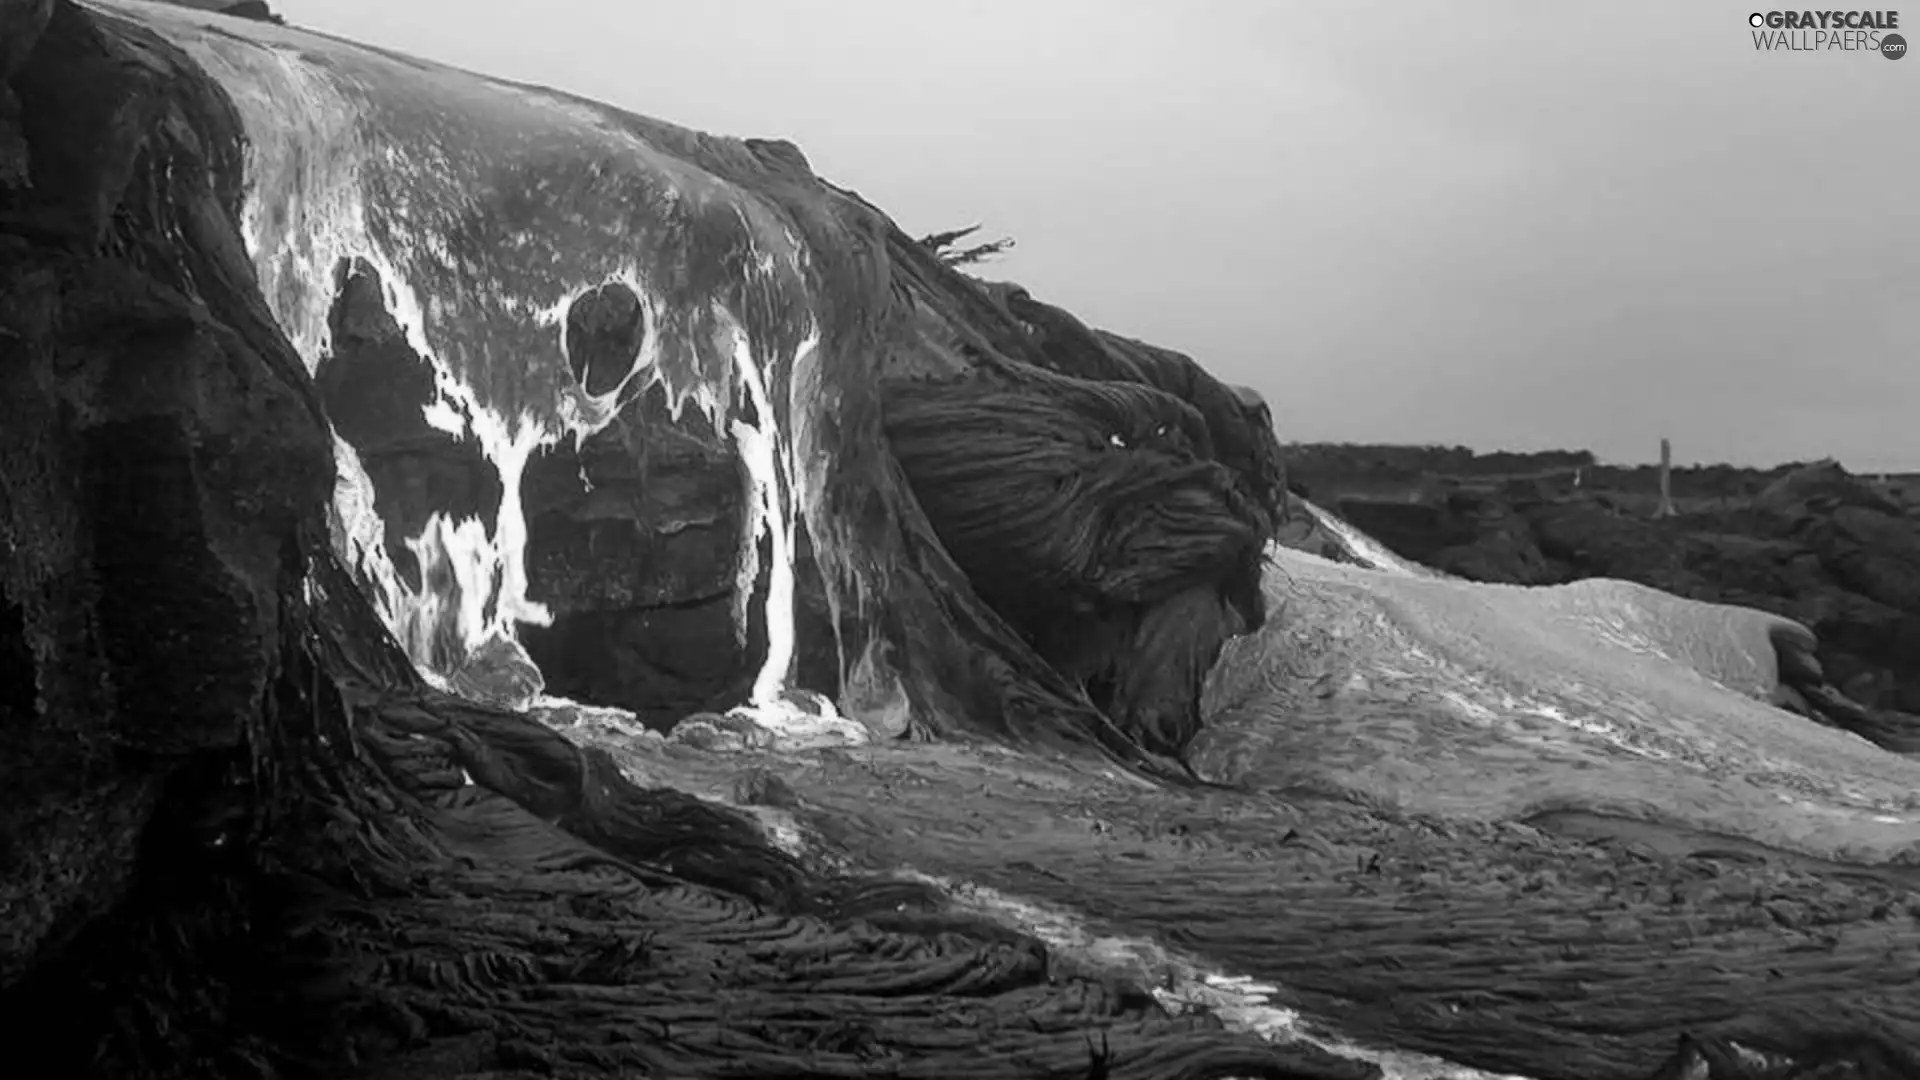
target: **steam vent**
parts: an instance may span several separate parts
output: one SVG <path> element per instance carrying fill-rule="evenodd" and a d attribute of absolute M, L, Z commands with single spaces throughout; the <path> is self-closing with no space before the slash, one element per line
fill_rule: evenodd
<path fill-rule="evenodd" d="M 0 900 L 0 1015 L 14 1076 L 176 1078 L 1419 1078 L 1920 1077 L 1920 761 L 1820 670 L 1817 637 L 1798 620 L 1602 578 L 1532 588 L 1482 584 L 1425 569 L 1290 491 L 1269 402 L 1180 353 L 1094 328 L 1019 286 L 966 275 L 781 140 L 725 138 L 284 25 L 261 3 L 0 0 Z"/>

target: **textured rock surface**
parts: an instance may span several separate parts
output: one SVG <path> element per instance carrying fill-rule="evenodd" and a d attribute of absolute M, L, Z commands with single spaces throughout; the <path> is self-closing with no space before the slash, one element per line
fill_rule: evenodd
<path fill-rule="evenodd" d="M 278 668 L 276 641 L 282 593 L 303 569 L 287 542 L 298 522 L 313 515 L 332 482 L 322 420 L 298 362 L 260 302 L 230 223 L 238 209 L 238 145 L 216 135 L 234 129 L 230 108 L 207 84 L 166 86 L 165 75 L 102 45 L 71 6 L 55 7 L 53 28 L 12 76 L 31 153 L 33 189 L 6 188 L 6 217 L 46 224 L 39 234 L 0 233 L 0 456 L 6 463 L 0 514 L 0 669 L 5 671 L 0 739 L 0 834 L 6 869 L 0 873 L 0 982 L 104 913 L 124 892 L 132 855 L 147 824 L 188 787 L 245 760 L 243 748 L 261 738 L 261 701 Z M 170 125 L 215 137 L 165 139 L 143 149 L 128 134 Z M 180 238 L 156 250 L 149 237 Z"/>
<path fill-rule="evenodd" d="M 789 144 L 713 138 L 550 93 L 503 85 L 280 29 L 168 8 L 141 11 L 231 90 L 249 143 L 253 200 L 241 224 L 266 297 L 317 381 L 337 436 L 343 481 L 334 503 L 336 541 L 410 655 L 437 679 L 506 704 L 527 704 L 540 689 L 623 709 L 662 729 L 691 713 L 744 704 L 768 717 L 792 713 L 798 690 L 819 692 L 887 735 L 905 714 L 920 733 L 974 731 L 1056 743 L 1093 742 L 1122 757 L 1176 752 L 1196 723 L 1197 680 L 1225 635 L 1258 620 L 1257 560 L 1276 510 L 1277 444 L 1239 399 L 1183 356 L 1113 343 L 1075 324 L 1044 339 L 856 197 L 821 183 Z M 884 447 L 914 401 L 963 396 L 989 384 L 1015 395 L 1053 394 L 1049 410 L 1106 474 L 1146 495 L 1185 483 L 1212 508 L 1173 522 L 1135 516 L 1128 541 L 1044 519 L 995 547 L 996 565 L 1048 583 L 1023 598 L 1065 613 L 1074 581 L 1104 567 L 1092 601 L 1113 630 L 1082 673 L 1047 651 L 1046 632 L 970 599 L 950 519 L 930 522 L 916 502 L 942 458 L 978 452 L 953 440 L 894 457 L 845 447 Z M 1175 647 L 1143 624 L 1157 605 L 1193 594 L 1180 611 L 1209 623 L 1208 645 L 1167 664 L 1133 661 Z M 1178 585 L 1147 596 L 1121 579 L 1154 575 L 1176 529 L 1215 534 L 1178 559 Z M 1117 438 L 1131 411 L 1182 427 L 1190 436 L 1176 448 Z M 999 464 L 1043 483 L 1058 461 L 1000 438 Z M 1132 670 L 1137 686 L 1112 688 L 1106 670 Z"/>
<path fill-rule="evenodd" d="M 1910 1073 L 1918 906 L 1900 867 L 1840 867 L 1677 830 L 1650 856 L 1357 796 L 1155 785 L 1111 765 L 1187 737 L 1196 717 L 1180 698 L 1225 632 L 1263 622 L 1257 554 L 1283 484 L 1258 400 L 1206 380 L 1186 358 L 1085 330 L 1061 312 L 959 280 L 852 195 L 821 184 L 787 144 L 722 140 L 244 19 L 135 4 L 89 11 L 61 3 L 13 79 L 33 186 L 0 183 L 0 755 L 0 1005 L 15 1058 L 58 1076 L 474 1076 L 1363 1077 L 1459 1075 L 1377 1046 L 1390 1043 L 1543 1077 L 1639 1077 L 1744 1043 L 1848 1077 Z M 1061 414 L 1040 445 L 999 452 L 1011 463 L 1084 462 L 1132 512 L 1013 569 L 1083 602 L 1116 653 L 1082 670 L 1041 623 L 984 606 L 920 503 L 946 503 L 948 531 L 977 519 L 978 491 L 927 484 L 959 455 L 910 449 L 914 409 L 992 392 Z M 583 705 L 527 703 L 551 660 L 596 642 L 688 677 L 657 699 L 662 716 L 736 678 L 758 710 L 697 718 L 715 754 Z M 762 755 L 756 737 L 838 706 L 880 731 L 990 735 L 1029 751 L 959 744 Z M 903 865 L 1035 896 L 1105 925 L 1078 943 L 969 885 L 894 872 Z M 670 609 L 696 621 L 724 594 L 727 620 L 678 657 L 625 621 Z M 682 550 L 660 574 L 629 554 L 732 520 L 725 567 Z M 1226 965 L 1279 983 L 1265 1003 L 1208 974 Z M 1129 960 L 1116 935 L 1156 938 L 1164 965 Z M 1706 642 L 1753 660 L 1764 648 L 1732 631 Z M 1376 1045 L 1356 1055 L 1329 1022 Z"/>
<path fill-rule="evenodd" d="M 415 662 L 476 698 L 514 683 L 512 650 L 458 639 L 466 615 L 423 610 L 389 629 L 365 597 L 367 563 L 341 567 L 332 540 L 354 538 L 339 501 L 325 398 L 367 451 L 340 464 L 372 477 L 375 499 L 426 486 L 455 506 L 489 499 L 485 475 L 455 441 L 401 423 L 393 407 L 421 394 L 398 337 L 347 275 L 327 322 L 344 347 L 311 379 L 259 291 L 241 236 L 242 125 L 228 98 L 186 55 L 140 25 L 61 4 L 13 86 L 21 98 L 35 185 L 0 188 L 9 229 L 0 238 L 0 530 L 8 552 L 0 582 L 0 860 L 0 1006 L 12 1045 L 48 1075 L 180 1076 L 715 1075 L 1129 1075 L 1367 1076 L 1370 1071 L 1316 1051 L 1273 1047 L 1051 968 L 1036 940 L 948 912 L 926 887 L 816 876 L 770 845 L 746 816 L 669 791 L 635 789 L 604 754 L 584 754 L 528 716 L 464 702 L 421 683 Z M 417 585 L 471 571 L 421 543 L 394 576 Z M 409 658 L 390 630 L 421 631 Z"/>
<path fill-rule="evenodd" d="M 23 130 L 20 103 L 11 86 L 12 77 L 25 62 L 44 29 L 52 10 L 52 0 L 9 0 L 0 4 L 0 184 L 23 185 L 30 181 L 30 162 Z"/>

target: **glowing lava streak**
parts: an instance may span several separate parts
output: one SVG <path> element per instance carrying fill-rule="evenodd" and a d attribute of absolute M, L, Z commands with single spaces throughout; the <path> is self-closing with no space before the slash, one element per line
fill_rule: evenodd
<path fill-rule="evenodd" d="M 754 407 L 756 424 L 735 417 L 729 425 L 749 477 L 748 520 L 736 588 L 737 603 L 744 604 L 757 582 L 759 570 L 758 541 L 763 534 L 769 539 L 770 561 L 764 609 L 768 648 L 746 705 L 730 710 L 773 734 L 777 745 L 792 747 L 861 744 L 870 741 L 871 733 L 861 722 L 843 717 L 827 697 L 787 686 L 795 655 L 795 587 L 796 529 L 801 503 L 796 439 L 782 439 L 765 378 L 752 353 L 750 340 L 731 314 L 716 306 L 722 346 L 731 350 L 734 366 Z M 794 351 L 792 374 L 815 360 L 820 338 L 816 327 Z M 736 607 L 736 617 L 744 621 L 744 607 Z"/>
<path fill-rule="evenodd" d="M 758 575 L 758 538 L 763 533 L 769 538 L 770 554 L 765 614 L 768 641 L 766 654 L 749 696 L 750 705 L 766 707 L 782 701 L 795 650 L 794 603 L 795 528 L 797 503 L 794 469 L 780 469 L 779 431 L 766 384 L 745 332 L 724 308 L 715 305 L 715 314 L 754 409 L 757 425 L 735 417 L 730 426 L 750 480 L 748 504 L 749 520 L 736 596 L 749 596 Z M 819 339 L 815 333 L 796 351 L 795 364 L 810 356 Z"/>
<path fill-rule="evenodd" d="M 512 430 L 499 416 L 477 402 L 470 388 L 445 375 L 438 365 L 433 365 L 442 398 L 422 410 L 428 423 L 458 439 L 471 436 L 479 443 L 483 455 L 496 469 L 503 490 L 490 542 L 482 530 L 465 528 L 466 524 L 478 525 L 477 519 L 467 519 L 457 531 L 442 530 L 442 539 L 459 545 L 449 553 L 484 565 L 488 575 L 477 580 L 479 601 L 468 598 L 464 603 L 481 605 L 462 621 L 462 638 L 470 650 L 491 636 L 512 637 L 515 623 L 552 624 L 549 609 L 528 599 L 525 557 L 528 533 L 522 506 L 521 482 L 533 452 L 556 441 L 532 416 L 523 414 Z M 484 618 L 484 602 L 489 595 L 495 596 L 492 618 Z M 491 586 L 498 582 L 497 595 Z"/>

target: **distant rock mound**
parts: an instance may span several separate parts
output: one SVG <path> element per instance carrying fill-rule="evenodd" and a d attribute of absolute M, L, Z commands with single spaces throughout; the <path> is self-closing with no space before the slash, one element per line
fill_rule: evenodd
<path fill-rule="evenodd" d="M 1889 749 L 1911 753 L 1920 743 L 1920 545 L 1920 514 L 1885 489 L 1828 460 L 1776 471 L 1746 497 L 1684 501 L 1680 517 L 1657 521 L 1644 501 L 1588 479 L 1577 489 L 1522 478 L 1481 485 L 1454 478 L 1428 482 L 1426 491 L 1394 500 L 1356 496 L 1338 500 L 1341 514 L 1407 557 L 1469 580 L 1537 585 L 1600 577 L 1633 581 L 1697 600 L 1751 607 L 1793 619 L 1813 631 L 1822 679 L 1782 697 L 1782 705 L 1861 734 Z"/>

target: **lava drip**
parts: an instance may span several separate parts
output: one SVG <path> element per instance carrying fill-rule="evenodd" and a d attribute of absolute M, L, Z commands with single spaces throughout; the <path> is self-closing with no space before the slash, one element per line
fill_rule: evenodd
<path fill-rule="evenodd" d="M 371 264 L 356 260 L 339 268 L 329 326 L 329 348 L 314 375 L 334 430 L 339 477 L 334 504 L 335 541 L 359 573 L 389 629 L 428 679 L 484 700 L 522 707 L 542 691 L 541 675 L 516 642 L 515 624 L 545 620 L 546 611 L 526 599 L 525 527 L 519 504 L 519 478 L 541 433 L 522 424 L 516 432 L 466 394 L 448 393 L 448 380 L 414 350 L 385 303 L 383 281 Z"/>
<path fill-rule="evenodd" d="M 767 540 L 766 590 L 763 606 L 767 648 L 746 702 L 730 712 L 788 741 L 865 742 L 868 733 L 858 722 L 843 718 L 831 700 L 817 693 L 800 691 L 790 685 L 796 654 L 796 597 L 797 527 L 800 518 L 801 495 L 792 439 L 780 430 L 765 366 L 755 358 L 753 342 L 744 328 L 722 307 L 715 305 L 718 346 L 729 352 L 752 414 L 736 409 L 729 425 L 749 484 L 736 601 L 742 601 L 758 590 L 760 540 Z M 794 365 L 813 360 L 819 339 L 816 330 L 795 350 Z M 736 608 L 741 633 L 745 630 L 744 609 Z"/>

